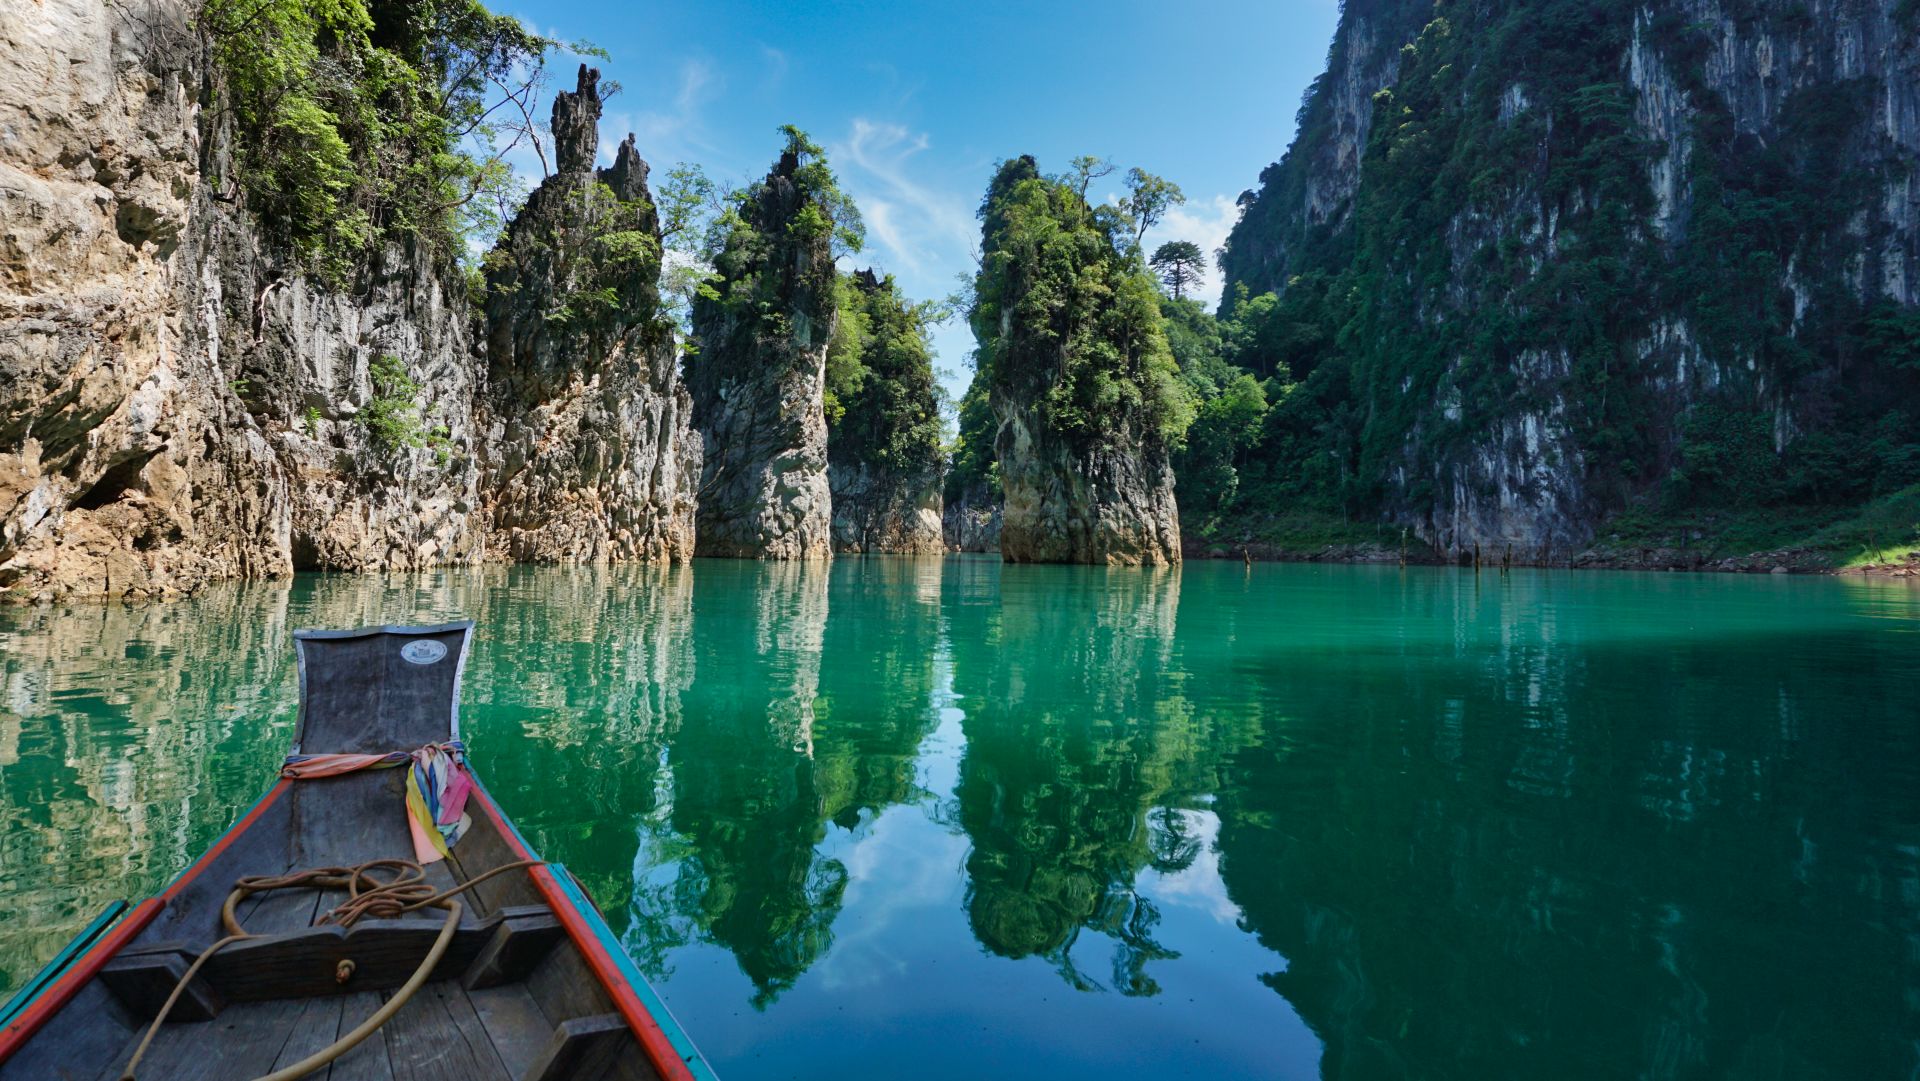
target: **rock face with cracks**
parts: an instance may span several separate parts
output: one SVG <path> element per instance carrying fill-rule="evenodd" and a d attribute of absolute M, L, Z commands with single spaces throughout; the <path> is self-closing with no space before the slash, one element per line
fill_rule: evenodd
<path fill-rule="evenodd" d="M 332 288 L 303 273 L 293 253 L 264 238 L 235 183 L 231 131 L 202 101 L 221 78 L 195 28 L 196 7 L 180 0 L 127 4 L 42 0 L 29 18 L 0 20 L 0 319 L 0 598 L 176 596 L 219 578 L 281 576 L 297 569 L 411 569 L 503 558 L 557 560 L 684 558 L 691 550 L 691 498 L 699 451 L 685 422 L 691 406 L 674 373 L 672 343 L 657 321 L 656 265 L 592 268 L 619 300 L 561 333 L 532 325 L 534 305 L 567 306 L 575 279 L 534 258 L 513 269 L 511 289 L 478 321 L 455 266 L 411 244 L 384 244 L 366 253 L 345 284 Z M 633 238 L 650 234 L 644 166 L 628 144 L 608 171 L 591 171 L 598 106 L 589 77 L 555 120 L 562 175 L 546 184 L 506 243 L 629 219 Z M 401 411 L 414 437 L 384 438 L 375 414 Z"/>
<path fill-rule="evenodd" d="M 494 541 L 509 559 L 532 562 L 594 562 L 691 558 L 693 551 L 693 509 L 701 449 L 690 428 L 691 400 L 681 380 L 671 326 L 659 308 L 660 226 L 647 185 L 648 169 L 629 136 L 606 169 L 594 170 L 600 110 L 597 72 L 582 66 L 576 91 L 556 95 L 552 122 L 558 171 L 535 189 L 489 261 L 486 325 L 487 394 L 484 403 L 491 454 L 482 483 Z"/>
<path fill-rule="evenodd" d="M 1864 500 L 1920 480 L 1900 448 L 1920 443 L 1912 413 L 1920 258 L 1920 10 L 1905 0 L 1651 0 L 1641 4 L 1436 6 L 1423 0 L 1346 4 L 1324 74 L 1303 103 L 1297 140 L 1249 193 L 1222 258 L 1227 290 L 1286 294 L 1297 283 L 1333 277 L 1369 309 L 1316 366 L 1352 377 L 1338 392 L 1361 446 L 1342 466 L 1384 517 L 1452 556 L 1478 549 L 1532 559 L 1582 550 L 1608 518 L 1631 507 L 1719 499 L 1833 504 Z M 1319 439 L 1311 453 L 1334 459 L 1345 436 Z"/>
<path fill-rule="evenodd" d="M 697 504 L 697 553 L 703 556 L 785 559 L 822 559 L 832 557 L 832 510 L 827 468 L 827 432 L 823 404 L 826 357 L 838 315 L 830 231 L 794 227 L 806 212 L 818 210 L 810 192 L 795 179 L 801 168 L 800 156 L 790 150 L 748 195 L 740 213 L 743 222 L 720 257 L 720 279 L 713 293 L 696 299 L 692 324 L 699 351 L 689 362 L 687 376 L 694 403 L 694 425 L 703 435 L 705 454 Z"/>
<path fill-rule="evenodd" d="M 404 246 L 370 251 L 349 294 L 318 286 L 260 237 L 234 193 L 207 180 L 231 173 L 228 134 L 201 107 L 201 89 L 210 72 L 187 4 L 115 5 L 49 0 L 0 30 L 0 263 L 0 593 L 12 599 L 169 596 L 224 577 L 281 575 L 298 568 L 379 569 L 476 562 L 485 550 L 477 508 L 468 311 L 454 278 Z M 364 423 L 376 363 L 390 355 L 423 390 L 411 404 L 423 430 L 436 430 L 435 447 L 385 449 Z"/>

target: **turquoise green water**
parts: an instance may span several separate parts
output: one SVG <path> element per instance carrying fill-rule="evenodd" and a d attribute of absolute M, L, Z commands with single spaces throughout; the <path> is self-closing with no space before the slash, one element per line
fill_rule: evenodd
<path fill-rule="evenodd" d="M 1198 564 L 1170 574 L 953 561 L 841 560 L 830 569 L 704 561 L 683 570 L 507 570 L 397 578 L 325 577 L 226 589 L 170 606 L 0 610 L 0 988 L 15 987 L 109 900 L 154 892 L 266 787 L 292 728 L 294 627 L 473 618 L 480 623 L 463 713 L 475 764 L 533 842 L 572 868 L 724 1077 L 844 1077 L 1849 1078 L 1911 1076 L 1920 1056 L 1920 590 L 1867 580 L 1433 570 Z"/>

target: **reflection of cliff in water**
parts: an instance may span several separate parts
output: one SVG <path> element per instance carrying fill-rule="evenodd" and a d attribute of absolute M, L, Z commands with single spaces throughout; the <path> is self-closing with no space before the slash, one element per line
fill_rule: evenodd
<path fill-rule="evenodd" d="M 670 908 L 697 923 L 700 932 L 730 950 L 765 1002 L 789 985 L 824 950 L 845 884 L 845 868 L 815 857 L 821 822 L 811 756 L 828 594 L 829 566 L 812 561 L 698 563 L 702 588 L 696 601 L 694 659 L 703 675 L 697 723 L 686 726 L 674 743 L 670 823 L 682 854 Z"/>
<path fill-rule="evenodd" d="M 914 752 L 934 721 L 929 701 L 939 621 L 939 560 L 885 559 L 831 568 L 808 562 L 700 563 L 694 650 L 701 673 L 697 723 L 682 727 L 672 747 L 672 852 L 680 863 L 650 907 L 651 919 L 666 923 L 690 920 L 701 934 L 731 951 L 764 1006 L 828 950 L 847 881 L 846 867 L 817 851 L 831 821 L 853 829 L 887 806 L 912 797 Z M 829 620 L 844 605 L 845 618 Z"/>
<path fill-rule="evenodd" d="M 1179 571 L 1079 569 L 1096 601 L 1085 609 L 1057 605 L 1058 589 L 1032 589 L 1030 568 L 999 569 L 999 605 L 959 603 L 952 610 L 955 677 L 967 743 L 958 786 L 959 820 L 969 837 L 967 912 L 976 937 L 993 952 L 1011 957 L 1044 956 L 1078 987 L 1109 985 L 1127 994 L 1152 994 L 1156 987 L 1145 965 L 1171 954 L 1154 940 L 1159 911 L 1133 887 L 1142 869 L 1182 857 L 1181 817 L 1151 810 L 1189 795 L 1198 748 L 1194 721 L 1172 653 L 1180 584 Z M 1073 948 L 1083 929 L 1098 932 L 1113 941 L 1109 973 L 1087 973 Z M 988 573 L 958 563 L 962 573 Z"/>
<path fill-rule="evenodd" d="M 940 631 L 943 560 L 937 557 L 884 557 L 842 561 L 841 571 L 831 579 L 836 610 L 858 613 L 827 623 L 825 653 L 844 662 L 828 667 L 823 675 L 813 764 L 822 817 L 850 829 L 889 806 L 912 800 L 918 747 L 939 719 L 931 701 Z"/>
<path fill-rule="evenodd" d="M 508 569 L 484 609 L 475 663 L 468 668 L 466 727 L 476 766 L 518 825 L 541 851 L 565 852 L 567 864 L 630 943 L 644 944 L 646 959 L 676 940 L 669 925 L 646 921 L 634 868 L 657 858 L 663 820 L 671 811 L 672 782 L 665 749 L 683 724 L 683 699 L 697 671 L 691 643 L 695 571 L 685 566 L 634 564 L 595 568 Z"/>
<path fill-rule="evenodd" d="M 1915 774 L 1864 758 L 1868 744 L 1895 761 L 1920 761 L 1910 704 L 1858 696 L 1851 716 L 1814 716 L 1799 704 L 1888 663 L 1886 638 L 1801 634 L 1757 641 L 1745 627 L 1689 635 L 1687 615 L 1645 607 L 1586 623 L 1592 640 L 1571 645 L 1553 619 L 1556 578 L 1518 575 L 1406 600 L 1397 633 L 1296 649 L 1279 659 L 1239 658 L 1247 695 L 1266 698 L 1291 719 L 1281 737 L 1235 754 L 1219 803 L 1223 875 L 1250 928 L 1291 963 L 1268 978 L 1326 1042 L 1323 1077 L 1719 1077 L 1897 1076 L 1912 1067 L 1920 998 L 1920 848 L 1910 826 L 1889 837 L 1885 822 L 1920 823 Z M 1779 928 L 1831 928 L 1811 939 Z"/>

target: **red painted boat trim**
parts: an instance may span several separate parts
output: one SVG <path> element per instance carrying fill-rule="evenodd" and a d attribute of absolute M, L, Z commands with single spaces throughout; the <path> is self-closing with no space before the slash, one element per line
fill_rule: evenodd
<path fill-rule="evenodd" d="M 263 812 L 281 796 L 290 783 L 282 778 L 255 805 L 160 894 L 142 902 L 39 995 L 0 1035 L 0 1063 L 4 1063 L 79 992 L 125 945 L 146 928 L 171 899 L 195 879 L 206 866 L 252 826 Z"/>
<path fill-rule="evenodd" d="M 170 900 L 176 896 L 200 874 L 208 864 L 222 853 L 254 824 L 267 808 L 274 804 L 289 787 L 292 782 L 282 777 L 256 802 L 252 808 L 178 877 L 167 888 L 160 896 L 163 900 Z"/>
<path fill-rule="evenodd" d="M 664 1081 L 696 1081 L 662 1028 L 619 974 L 619 969 L 587 922 L 561 890 L 551 871 L 545 866 L 529 868 L 531 878 L 576 945 L 634 1033 L 655 1070 Z M 539 859 L 523 842 L 476 777 L 474 791 L 499 835 L 524 859 Z"/>

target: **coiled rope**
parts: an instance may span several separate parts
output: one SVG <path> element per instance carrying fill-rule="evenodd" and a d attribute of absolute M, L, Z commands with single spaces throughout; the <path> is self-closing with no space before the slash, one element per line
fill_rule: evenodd
<path fill-rule="evenodd" d="M 181 977 L 159 1011 L 119 1078 L 123 1081 L 135 1081 L 136 1068 L 184 990 L 210 958 L 233 942 L 269 936 L 250 934 L 240 923 L 236 912 L 239 902 L 254 894 L 287 889 L 346 889 L 350 896 L 315 923 L 350 927 L 363 918 L 393 918 L 431 906 L 448 911 L 440 933 L 419 967 L 378 1011 L 326 1048 L 287 1067 L 261 1077 L 257 1081 L 292 1081 L 325 1066 L 365 1040 L 399 1011 L 428 978 L 445 953 L 460 922 L 463 909 L 457 895 L 507 871 L 543 865 L 545 861 L 530 859 L 500 865 L 455 887 L 437 892 L 426 880 L 424 865 L 413 860 L 376 859 L 351 867 L 314 868 L 277 876 L 248 876 L 238 879 L 223 905 L 220 919 L 227 934 L 206 948 Z M 372 872 L 392 868 L 393 876 L 383 881 Z"/>

